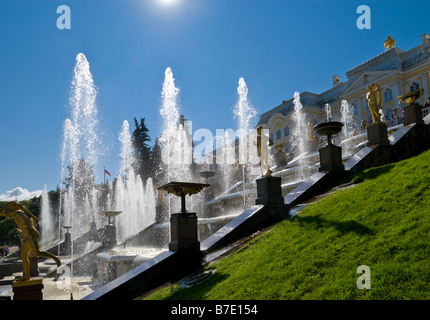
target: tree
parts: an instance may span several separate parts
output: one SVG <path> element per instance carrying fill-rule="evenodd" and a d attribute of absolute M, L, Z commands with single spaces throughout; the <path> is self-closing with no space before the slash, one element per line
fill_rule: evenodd
<path fill-rule="evenodd" d="M 75 197 L 77 198 L 77 203 L 81 203 L 85 200 L 85 196 L 91 191 L 94 185 L 94 181 L 96 180 L 93 169 L 91 165 L 87 164 L 84 158 L 79 158 L 73 165 L 67 166 L 69 173 L 64 182 L 65 188 L 68 190 L 73 187 Z"/>
<path fill-rule="evenodd" d="M 135 117 L 134 120 L 136 129 L 132 132 L 132 144 L 134 155 L 134 163 L 133 168 L 136 174 L 139 174 L 142 180 L 145 181 L 152 176 L 151 149 L 147 143 L 151 140 L 149 134 L 149 130 L 145 124 L 145 118 L 140 118 L 140 124 Z"/>
<path fill-rule="evenodd" d="M 151 170 L 151 177 L 154 179 L 158 180 L 162 180 L 165 168 L 162 161 L 162 157 L 161 152 L 162 152 L 161 147 L 159 140 L 159 138 L 156 138 L 154 145 L 151 150 L 151 155 L 150 160 L 152 172 Z"/>

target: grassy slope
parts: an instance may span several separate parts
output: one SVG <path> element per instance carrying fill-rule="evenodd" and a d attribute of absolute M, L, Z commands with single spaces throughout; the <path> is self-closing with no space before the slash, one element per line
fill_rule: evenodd
<path fill-rule="evenodd" d="M 366 170 L 353 179 L 364 181 L 355 187 L 345 190 L 340 190 L 302 210 L 295 218 L 283 221 L 267 232 L 257 237 L 237 252 L 211 266 L 217 270 L 206 282 L 188 289 L 180 289 L 176 284 L 152 294 L 148 299 L 430 299 L 430 150 L 419 156 L 391 165 Z M 357 289 L 357 268 L 360 264 L 369 266 L 371 273 L 371 289 Z"/>

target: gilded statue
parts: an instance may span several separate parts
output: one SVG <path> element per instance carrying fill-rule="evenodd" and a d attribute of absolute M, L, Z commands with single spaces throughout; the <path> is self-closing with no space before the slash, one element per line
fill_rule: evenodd
<path fill-rule="evenodd" d="M 257 129 L 257 140 L 256 147 L 257 145 L 258 156 L 260 160 L 260 167 L 263 178 L 264 176 L 268 177 L 271 176 L 272 172 L 270 169 L 269 162 L 269 147 L 273 145 L 273 141 L 269 138 L 268 139 L 269 144 L 265 146 L 262 146 L 262 131 L 263 127 L 259 126 Z"/>
<path fill-rule="evenodd" d="M 314 135 L 313 137 L 312 132 L 313 125 L 312 122 L 310 118 L 308 118 L 307 131 L 307 140 L 312 143 L 316 146 L 318 145 L 319 141 L 319 139 Z"/>
<path fill-rule="evenodd" d="M 36 257 L 40 256 L 53 259 L 56 263 L 58 268 L 61 264 L 60 260 L 52 254 L 44 251 L 40 251 L 38 242 L 40 235 L 37 229 L 37 225 L 38 219 L 28 210 L 16 201 L 5 204 L 0 210 L 0 216 L 13 218 L 18 228 L 16 228 L 17 232 L 21 234 L 21 258 L 23 266 L 23 277 L 15 281 L 22 282 L 30 279 L 30 265 L 29 256 Z"/>
<path fill-rule="evenodd" d="M 381 122 L 381 115 L 379 112 L 380 107 L 382 102 L 382 93 L 379 86 L 374 83 L 367 87 L 369 92 L 367 94 L 368 105 L 374 122 Z"/>

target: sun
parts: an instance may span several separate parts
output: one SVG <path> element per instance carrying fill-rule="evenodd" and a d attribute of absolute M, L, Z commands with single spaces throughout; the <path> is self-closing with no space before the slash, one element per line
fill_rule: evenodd
<path fill-rule="evenodd" d="M 163 5 L 168 6 L 173 5 L 179 1 L 177 0 L 156 0 Z"/>

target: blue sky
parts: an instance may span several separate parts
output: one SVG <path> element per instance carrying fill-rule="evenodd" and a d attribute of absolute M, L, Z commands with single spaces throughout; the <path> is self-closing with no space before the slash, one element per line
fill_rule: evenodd
<path fill-rule="evenodd" d="M 383 42 L 390 33 L 400 48 L 407 50 L 421 43 L 420 35 L 430 32 L 428 21 L 429 1 L 374 1 L 216 0 L 178 0 L 171 6 L 162 5 L 159 0 L 0 0 L 0 195 L 19 186 L 31 191 L 41 189 L 45 183 L 50 191 L 60 183 L 60 159 L 63 123 L 69 116 L 68 102 L 76 55 L 81 52 L 86 55 L 98 91 L 97 102 L 102 139 L 108 149 L 99 159 L 101 167 L 105 166 L 114 176 L 119 169 L 119 134 L 123 120 L 128 120 L 133 130 L 133 118 L 145 117 L 153 140 L 159 135 L 162 121 L 159 111 L 161 100 L 160 94 L 166 67 L 171 67 L 180 93 L 180 112 L 193 122 L 193 129 L 206 128 L 215 133 L 216 129 L 238 128 L 232 112 L 237 99 L 238 78 L 243 76 L 248 86 L 250 102 L 260 114 L 293 97 L 295 91 L 323 92 L 331 87 L 331 75 L 340 74 L 342 82 L 346 80 L 346 71 L 384 51 Z M 371 30 L 359 30 L 356 25 L 358 5 L 367 4 L 371 10 Z M 71 30 L 58 30 L 56 23 L 59 16 L 56 12 L 59 5 L 68 5 L 71 10 Z M 99 182 L 103 180 L 103 171 L 97 173 Z"/>

